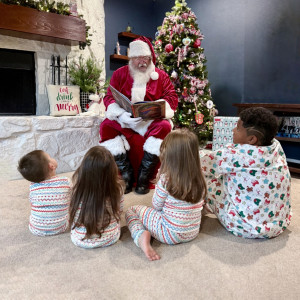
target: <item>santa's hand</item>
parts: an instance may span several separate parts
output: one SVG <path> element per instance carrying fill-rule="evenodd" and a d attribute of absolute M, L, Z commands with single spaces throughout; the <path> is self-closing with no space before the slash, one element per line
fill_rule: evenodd
<path fill-rule="evenodd" d="M 136 118 L 132 118 L 130 113 L 128 112 L 123 112 L 122 114 L 118 116 L 119 123 L 122 125 L 123 124 L 128 126 L 126 127 L 132 128 L 138 125 L 142 120 L 142 118 L 140 117 Z"/>

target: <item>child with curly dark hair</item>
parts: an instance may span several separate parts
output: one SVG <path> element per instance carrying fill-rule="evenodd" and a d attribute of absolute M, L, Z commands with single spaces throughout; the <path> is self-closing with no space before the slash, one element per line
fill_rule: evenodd
<path fill-rule="evenodd" d="M 233 130 L 233 144 L 228 144 L 225 148 L 214 151 L 201 157 L 201 164 L 207 180 L 208 190 L 207 205 L 225 228 L 236 236 L 248 238 L 269 238 L 276 237 L 285 230 L 290 223 L 291 215 L 291 201 L 290 197 L 291 179 L 284 152 L 278 140 L 274 139 L 278 129 L 278 119 L 268 110 L 261 107 L 254 107 L 243 110 L 240 114 L 237 125 Z"/>
<path fill-rule="evenodd" d="M 74 185 L 72 189 L 70 207 L 69 211 L 70 215 L 69 221 L 71 226 L 71 240 L 77 246 L 84 248 L 106 247 L 117 242 L 120 236 L 120 216 L 123 204 L 124 182 L 119 178 L 117 166 L 111 153 L 102 146 L 94 146 L 86 153 L 80 166 L 75 172 L 72 178 Z"/>

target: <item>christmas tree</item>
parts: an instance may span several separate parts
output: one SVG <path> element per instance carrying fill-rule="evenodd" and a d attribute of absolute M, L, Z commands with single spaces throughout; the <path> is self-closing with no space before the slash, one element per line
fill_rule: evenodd
<path fill-rule="evenodd" d="M 179 102 L 177 110 L 174 116 L 173 121 L 176 127 L 187 127 L 198 136 L 200 144 L 204 144 L 204 142 L 212 139 L 213 117 L 215 114 L 215 107 L 211 95 L 210 85 L 207 76 L 206 65 L 205 67 L 206 60 L 203 47 L 201 49 L 201 42 L 204 37 L 200 31 L 196 22 L 197 19 L 195 15 L 187 5 L 185 0 L 176 0 L 171 12 L 167 12 L 162 24 L 158 29 L 154 46 L 157 57 L 157 63 L 159 68 L 164 70 L 169 74 L 179 98 Z"/>

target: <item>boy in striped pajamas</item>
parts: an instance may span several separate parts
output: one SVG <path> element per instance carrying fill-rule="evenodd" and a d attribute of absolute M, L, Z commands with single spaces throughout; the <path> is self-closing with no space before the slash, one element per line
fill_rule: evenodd
<path fill-rule="evenodd" d="M 206 194 L 206 185 L 201 170 L 199 154 L 198 150 L 199 146 L 197 136 L 186 129 L 181 130 L 176 130 L 169 133 L 162 143 L 160 150 L 161 167 L 158 175 L 158 179 L 152 201 L 153 207 L 141 206 L 131 206 L 126 212 L 126 221 L 132 236 L 136 245 L 141 248 L 149 260 L 157 260 L 161 258 L 150 245 L 150 240 L 152 236 L 161 242 L 172 245 L 190 241 L 196 238 L 199 232 L 201 220 L 201 214 L 202 208 Z"/>
<path fill-rule="evenodd" d="M 50 157 L 50 155 L 41 150 L 34 150 L 21 158 L 19 162 L 18 170 L 27 181 L 31 181 L 29 197 L 31 205 L 31 213 L 29 223 L 29 229 L 34 235 L 43 236 L 55 235 L 65 231 L 68 225 L 68 214 L 69 200 L 70 182 L 67 177 L 60 177 L 56 176 L 57 163 L 55 159 Z"/>

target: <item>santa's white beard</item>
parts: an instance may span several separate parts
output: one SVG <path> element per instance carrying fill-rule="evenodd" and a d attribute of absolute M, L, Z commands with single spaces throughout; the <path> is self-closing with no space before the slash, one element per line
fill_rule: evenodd
<path fill-rule="evenodd" d="M 130 75 L 132 76 L 133 80 L 133 84 L 131 92 L 132 92 L 131 99 L 132 102 L 134 103 L 138 102 L 143 101 L 146 93 L 146 86 L 151 77 L 150 78 L 151 73 L 155 71 L 155 67 L 152 61 L 151 62 L 145 72 L 142 72 L 134 68 L 132 61 L 129 61 L 129 67 Z"/>
<path fill-rule="evenodd" d="M 153 71 L 155 71 L 155 67 L 152 60 L 151 62 L 148 66 L 145 72 L 141 72 L 140 70 L 134 68 L 132 61 L 129 61 L 129 68 L 130 74 L 136 84 L 143 84 L 147 83 L 150 79 L 150 76 Z"/>

